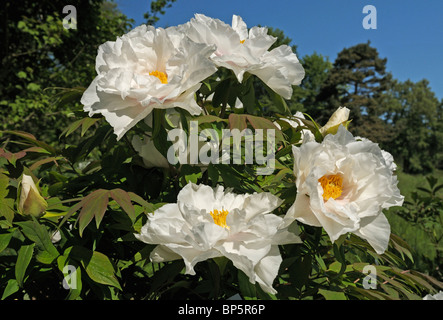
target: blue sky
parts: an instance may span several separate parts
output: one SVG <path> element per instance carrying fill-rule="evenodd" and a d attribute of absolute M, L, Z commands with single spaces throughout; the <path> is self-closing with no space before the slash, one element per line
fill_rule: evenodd
<path fill-rule="evenodd" d="M 230 24 L 233 14 L 240 15 L 249 27 L 257 25 L 268 26 L 283 30 L 286 36 L 292 39 L 292 44 L 297 45 L 298 55 L 302 57 L 307 54 L 318 53 L 328 57 L 332 63 L 343 48 L 370 40 L 373 47 L 377 48 L 380 57 L 387 58 L 387 70 L 393 73 L 394 78 L 404 81 L 409 79 L 415 82 L 425 78 L 430 81 L 430 86 L 439 99 L 443 99 L 443 0 L 437 0 L 260 0 L 177 0 L 160 18 L 157 27 L 173 26 L 187 22 L 198 12 Z M 150 0 L 116 0 L 121 11 L 129 17 L 135 20 L 135 26 L 144 23 L 143 14 L 149 10 Z M 362 12 L 366 5 L 375 5 L 377 16 L 377 29 L 364 29 L 362 25 L 363 18 L 367 15 Z"/>

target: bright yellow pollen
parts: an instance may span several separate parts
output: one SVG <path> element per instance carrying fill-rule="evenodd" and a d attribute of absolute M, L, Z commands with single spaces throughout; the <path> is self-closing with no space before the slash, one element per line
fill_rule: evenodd
<path fill-rule="evenodd" d="M 162 84 L 167 84 L 168 82 L 167 74 L 163 72 L 155 70 L 151 72 L 148 74 L 156 77 L 160 80 Z"/>
<path fill-rule="evenodd" d="M 321 177 L 318 181 L 320 182 L 323 189 L 323 198 L 326 202 L 329 198 L 331 198 L 335 199 L 341 196 L 343 189 L 342 185 L 343 181 L 343 179 L 340 175 L 336 174 L 337 175 L 326 175 Z"/>
<path fill-rule="evenodd" d="M 240 42 L 242 45 L 245 41 L 246 40 L 240 40 Z"/>
<path fill-rule="evenodd" d="M 230 229 L 228 225 L 226 223 L 226 218 L 229 212 L 228 211 L 223 209 L 220 211 L 219 211 L 216 209 L 214 209 L 214 210 L 210 212 L 210 214 L 212 217 L 214 221 L 214 223 L 224 228 Z"/>

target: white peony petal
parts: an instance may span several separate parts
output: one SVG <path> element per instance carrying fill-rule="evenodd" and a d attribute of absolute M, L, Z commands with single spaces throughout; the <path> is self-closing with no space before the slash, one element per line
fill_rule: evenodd
<path fill-rule="evenodd" d="M 232 27 L 238 34 L 240 38 L 240 40 L 244 40 L 248 38 L 248 31 L 246 23 L 245 23 L 241 17 L 237 15 L 233 15 L 232 20 Z"/>
<path fill-rule="evenodd" d="M 102 114 L 114 129 L 118 140 L 130 129 L 152 112 L 155 108 L 164 109 L 178 107 L 188 110 L 191 114 L 196 115 L 201 113 L 201 109 L 197 104 L 194 97 L 195 92 L 199 89 L 202 81 L 214 73 L 218 69 L 208 57 L 215 51 L 215 47 L 191 41 L 180 31 L 173 27 L 165 29 L 148 26 L 140 26 L 113 41 L 109 41 L 99 46 L 96 64 L 97 76 L 85 92 L 81 100 L 84 105 L 84 109 L 91 116 L 95 114 Z"/>
<path fill-rule="evenodd" d="M 245 210 L 246 215 L 243 219 L 248 220 L 252 218 L 256 215 L 263 215 L 271 212 L 281 205 L 283 201 L 277 197 L 269 193 L 255 193 L 250 196 L 244 199 L 243 207 Z"/>
<path fill-rule="evenodd" d="M 151 251 L 150 256 L 151 261 L 154 262 L 159 263 L 172 261 L 182 259 L 182 256 L 169 249 L 168 247 L 162 245 L 158 245 Z"/>
<path fill-rule="evenodd" d="M 393 174 L 392 165 L 377 145 L 367 139 L 356 138 L 340 124 L 336 134 L 327 134 L 321 143 L 316 142 L 312 134 L 306 134 L 300 147 L 293 147 L 294 161 L 294 173 L 296 177 L 297 196 L 293 205 L 286 214 L 282 226 L 288 226 L 292 221 L 296 220 L 309 225 L 322 226 L 334 243 L 341 235 L 351 232 L 367 240 L 378 252 L 384 251 L 389 240 L 389 225 L 381 210 L 403 203 L 403 199 L 397 186 L 397 179 Z M 329 180 L 331 176 L 341 176 L 340 185 L 335 184 L 323 186 L 325 178 Z M 342 109 L 345 114 L 339 120 L 347 116 L 347 111 Z M 324 188 L 332 188 L 325 192 Z"/>
<path fill-rule="evenodd" d="M 271 46 L 277 39 L 267 34 L 267 28 L 257 27 L 251 28 L 248 34 L 246 23 L 238 16 L 234 15 L 231 26 L 217 19 L 213 19 L 197 13 L 194 18 L 187 23 L 179 27 L 192 40 L 198 43 L 203 43 L 216 46 L 216 50 L 211 56 L 212 61 L 218 66 L 227 68 L 232 70 L 236 76 L 239 82 L 242 82 L 245 73 L 254 74 L 264 81 L 269 87 L 288 100 L 292 94 L 292 85 L 299 85 L 305 74 L 304 70 L 296 56 L 290 47 L 284 45 L 274 49 L 272 51 L 268 51 Z"/>
<path fill-rule="evenodd" d="M 157 167 L 162 168 L 169 168 L 169 163 L 167 159 L 157 150 L 154 144 L 154 141 L 149 138 L 150 137 L 145 136 L 143 141 L 139 136 L 133 136 L 132 143 L 133 147 L 139 154 L 142 158 L 144 163 L 147 168 Z"/>
<path fill-rule="evenodd" d="M 279 246 L 272 246 L 268 254 L 263 258 L 260 261 L 255 268 L 256 278 L 255 280 L 259 283 L 262 289 L 266 292 L 273 294 L 278 293 L 272 286 L 274 279 L 278 276 L 279 267 L 282 261 L 278 247 Z"/>
<path fill-rule="evenodd" d="M 301 242 L 296 225 L 291 225 L 296 229 L 292 230 L 282 226 L 283 218 L 270 213 L 281 204 L 281 200 L 268 193 L 244 194 L 235 194 L 224 190 L 223 186 L 219 186 L 214 189 L 208 186 L 189 183 L 179 192 L 176 204 L 168 204 L 155 211 L 153 215 L 148 215 L 148 221 L 136 236 L 140 240 L 147 243 L 159 245 L 150 256 L 153 261 L 167 261 L 181 257 L 184 261 L 187 274 L 195 274 L 194 266 L 199 262 L 216 257 L 224 256 L 231 260 L 234 266 L 244 272 L 252 283 L 258 282 L 265 291 L 273 292 L 272 283 L 276 276 L 281 262 L 277 245 Z"/>
<path fill-rule="evenodd" d="M 308 196 L 299 194 L 301 195 L 297 195 L 296 199 L 293 205 L 290 207 L 285 216 L 282 226 L 288 226 L 295 220 L 299 221 L 305 224 L 318 227 L 321 227 L 321 223 L 313 212 L 310 208 L 310 200 Z"/>
<path fill-rule="evenodd" d="M 383 254 L 388 247 L 391 231 L 389 222 L 384 214 L 379 214 L 375 219 L 367 218 L 362 220 L 362 224 L 365 224 L 358 230 L 354 232 L 357 235 L 362 238 L 367 240 L 368 242 L 374 249 L 378 254 Z"/>

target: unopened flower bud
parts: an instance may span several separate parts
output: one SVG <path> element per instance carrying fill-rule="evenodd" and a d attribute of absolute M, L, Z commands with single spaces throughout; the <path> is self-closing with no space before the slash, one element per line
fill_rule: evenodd
<path fill-rule="evenodd" d="M 345 128 L 346 128 L 349 122 L 348 120 L 350 111 L 348 108 L 344 107 L 339 107 L 332 115 L 326 124 L 321 128 L 320 129 L 321 134 L 325 136 L 328 134 L 336 134 L 341 123 Z"/>
<path fill-rule="evenodd" d="M 23 174 L 21 184 L 19 203 L 18 207 L 19 211 L 22 215 L 29 216 L 33 216 L 37 218 L 41 217 L 47 209 L 48 205 L 45 199 L 41 195 L 31 176 Z"/>

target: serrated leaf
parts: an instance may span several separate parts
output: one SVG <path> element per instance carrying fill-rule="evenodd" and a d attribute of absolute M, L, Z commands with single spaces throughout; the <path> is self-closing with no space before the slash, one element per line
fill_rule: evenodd
<path fill-rule="evenodd" d="M 83 231 L 95 216 L 96 224 L 97 228 L 98 228 L 103 217 L 105 212 L 106 212 L 109 199 L 109 190 L 100 189 L 95 191 L 86 197 L 81 210 L 78 218 L 79 226 L 79 230 L 80 236 L 82 236 Z"/>
<path fill-rule="evenodd" d="M 62 157 L 50 157 L 42 159 L 38 161 L 37 161 L 30 166 L 29 169 L 32 171 L 36 169 L 42 165 L 46 164 L 47 163 L 54 162 L 55 165 L 58 166 L 57 160 L 60 160 L 64 158 Z"/>
<path fill-rule="evenodd" d="M 241 132 L 245 129 L 247 128 L 247 121 L 246 123 L 247 116 L 243 114 L 239 114 L 231 113 L 228 118 L 229 122 L 230 130 L 237 129 Z"/>
<path fill-rule="evenodd" d="M 199 116 L 195 118 L 191 119 L 191 121 L 197 121 L 199 125 L 204 123 L 221 122 L 227 122 L 227 120 L 225 119 L 223 119 L 213 115 L 202 115 L 204 116 Z"/>
<path fill-rule="evenodd" d="M 18 136 L 22 138 L 36 146 L 40 147 L 48 151 L 50 154 L 55 155 L 56 153 L 56 149 L 43 142 L 38 140 L 35 136 L 29 133 L 21 131 L 4 130 L 6 131 L 1 131 L 1 132 Z"/>
<path fill-rule="evenodd" d="M 130 195 L 131 200 L 139 204 L 143 207 L 145 208 L 145 212 L 149 213 L 154 211 L 155 210 L 155 206 L 153 204 L 149 203 L 145 200 L 136 194 L 132 192 L 128 192 L 129 197 Z"/>
<path fill-rule="evenodd" d="M 98 121 L 101 119 L 99 118 L 94 118 L 86 117 L 88 118 L 84 118 L 81 124 L 82 128 L 81 129 L 81 135 L 83 138 L 83 136 L 88 129 Z"/>
<path fill-rule="evenodd" d="M 274 130 L 276 142 L 280 141 L 284 141 L 284 138 L 282 133 L 280 129 L 277 128 L 273 122 L 268 119 L 261 117 L 249 115 L 246 115 L 248 121 L 254 129 L 261 129 L 265 130 L 269 129 Z"/>
<path fill-rule="evenodd" d="M 134 206 L 132 205 L 130 196 L 127 192 L 121 189 L 117 188 L 110 191 L 110 195 L 119 205 L 128 215 L 133 222 L 136 218 Z"/>
<path fill-rule="evenodd" d="M 60 137 L 64 135 L 66 137 L 68 136 L 82 125 L 82 121 L 85 119 L 81 119 L 72 123 L 61 133 Z"/>

